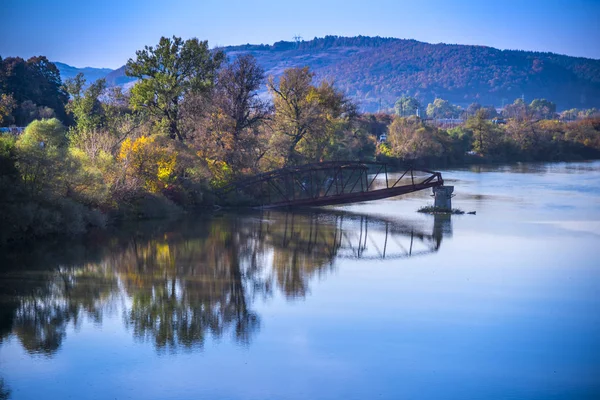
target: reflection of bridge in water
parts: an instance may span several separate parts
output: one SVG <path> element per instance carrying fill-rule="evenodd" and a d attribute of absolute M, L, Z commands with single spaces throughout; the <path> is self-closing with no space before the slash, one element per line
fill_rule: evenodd
<path fill-rule="evenodd" d="M 327 211 L 323 212 L 289 213 L 267 212 L 262 216 L 258 236 L 260 241 L 277 248 L 320 254 L 333 260 L 334 258 L 371 260 L 400 259 L 437 252 L 439 248 L 444 234 L 451 233 L 451 221 L 447 216 L 437 215 L 431 233 L 425 232 L 423 228 L 405 222 L 368 215 L 353 214 L 342 212 Z"/>
<path fill-rule="evenodd" d="M 281 169 L 257 175 L 231 184 L 222 189 L 219 193 L 223 203 L 227 205 L 227 198 L 234 194 L 236 199 L 243 198 L 247 200 L 249 206 L 268 208 L 273 208 L 311 206 L 312 207 L 370 201 L 397 196 L 443 185 L 441 173 L 428 170 L 419 170 L 409 167 L 396 179 L 390 179 L 386 163 L 370 162 L 355 162 L 337 161 L 335 162 L 325 162 Z"/>

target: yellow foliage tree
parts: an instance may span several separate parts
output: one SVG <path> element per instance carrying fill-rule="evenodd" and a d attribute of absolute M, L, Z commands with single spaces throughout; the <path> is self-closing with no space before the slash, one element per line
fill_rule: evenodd
<path fill-rule="evenodd" d="M 154 136 L 141 136 L 134 140 L 128 138 L 122 143 L 118 159 L 124 166 L 127 175 L 132 178 L 141 180 L 148 191 L 156 193 L 160 191 L 174 181 L 177 161 L 177 156 L 176 152 L 168 147 L 159 145 Z"/>
<path fill-rule="evenodd" d="M 205 158 L 209 170 L 213 178 L 210 181 L 211 185 L 216 188 L 222 187 L 231 181 L 233 174 L 230 166 L 226 162 L 222 161 Z"/>

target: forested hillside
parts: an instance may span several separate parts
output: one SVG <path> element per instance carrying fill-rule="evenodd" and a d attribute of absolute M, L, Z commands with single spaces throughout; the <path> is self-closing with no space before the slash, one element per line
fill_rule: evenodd
<path fill-rule="evenodd" d="M 299 42 L 278 42 L 273 45 L 247 45 L 223 48 L 227 54 L 252 53 L 269 74 L 278 75 L 287 67 L 308 65 L 316 74 L 317 79 L 333 79 L 339 88 L 359 102 L 362 109 L 370 111 L 392 107 L 395 100 L 403 94 L 415 97 L 425 104 L 439 97 L 464 106 L 474 102 L 500 107 L 523 95 L 527 101 L 538 97 L 550 99 L 557 104 L 559 109 L 600 107 L 600 60 L 571 57 L 557 54 L 510 50 L 498 50 L 491 47 L 424 43 L 419 41 L 388 38 L 355 37 L 351 38 L 328 36 L 323 38 Z"/>

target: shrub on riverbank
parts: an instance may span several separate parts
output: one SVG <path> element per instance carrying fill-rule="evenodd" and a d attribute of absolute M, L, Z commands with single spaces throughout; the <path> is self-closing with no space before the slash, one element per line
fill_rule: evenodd
<path fill-rule="evenodd" d="M 91 227 L 103 227 L 106 223 L 106 216 L 80 202 L 69 190 L 71 172 L 64 126 L 56 119 L 35 121 L 30 124 L 22 135 L 17 138 L 5 135 L 0 136 L 0 207 L 2 211 L 0 219 L 0 244 L 25 238 L 38 237 L 56 234 L 76 235 L 84 232 Z"/>

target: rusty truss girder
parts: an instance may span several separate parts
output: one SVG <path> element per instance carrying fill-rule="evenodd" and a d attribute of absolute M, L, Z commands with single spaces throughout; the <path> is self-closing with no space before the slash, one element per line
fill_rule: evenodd
<path fill-rule="evenodd" d="M 305 207 L 333 205 L 376 200 L 396 196 L 443 185 L 441 173 L 424 169 L 406 168 L 398 179 L 390 180 L 387 164 L 378 162 L 336 161 L 318 163 L 280 169 L 257 175 L 230 184 L 219 191 L 221 199 L 234 192 L 244 196 L 251 206 L 266 208 Z"/>

